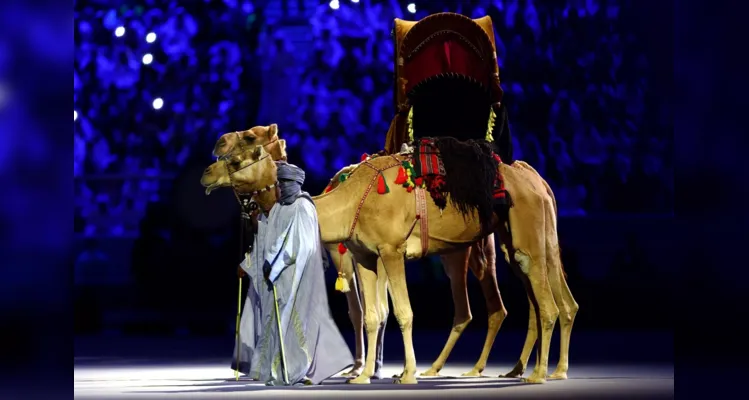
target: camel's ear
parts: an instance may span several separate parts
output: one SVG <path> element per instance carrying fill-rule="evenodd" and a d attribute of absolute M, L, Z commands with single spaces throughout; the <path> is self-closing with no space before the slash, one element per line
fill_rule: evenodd
<path fill-rule="evenodd" d="M 279 144 L 281 155 L 281 159 L 285 161 L 287 161 L 286 142 L 284 139 L 279 139 Z"/>
<path fill-rule="evenodd" d="M 274 139 L 277 136 L 278 132 L 278 128 L 277 124 L 272 124 L 268 126 L 269 132 L 268 136 L 270 140 Z"/>

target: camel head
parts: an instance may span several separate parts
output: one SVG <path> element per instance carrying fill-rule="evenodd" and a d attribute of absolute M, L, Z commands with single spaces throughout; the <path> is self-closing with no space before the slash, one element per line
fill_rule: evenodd
<path fill-rule="evenodd" d="M 248 194 L 274 184 L 277 179 L 277 170 L 273 159 L 263 146 L 255 146 L 251 148 L 238 149 L 227 154 L 206 168 L 201 179 L 201 185 L 206 188 L 206 196 L 215 188 L 231 186 L 239 193 Z"/>
<path fill-rule="evenodd" d="M 277 124 L 272 124 L 268 126 L 257 126 L 244 131 L 233 132 L 223 134 L 216 143 L 213 150 L 214 157 L 222 157 L 230 153 L 236 148 L 253 148 L 256 146 L 264 146 L 274 160 L 286 160 L 286 141 L 278 138 L 278 128 Z"/>

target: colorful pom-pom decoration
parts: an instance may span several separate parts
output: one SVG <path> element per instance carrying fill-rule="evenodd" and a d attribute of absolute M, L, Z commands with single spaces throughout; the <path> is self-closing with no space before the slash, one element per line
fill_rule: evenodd
<path fill-rule="evenodd" d="M 396 178 L 395 183 L 401 185 L 407 182 L 408 179 L 407 174 L 405 169 L 401 166 L 398 171 L 398 174 Z"/>
<path fill-rule="evenodd" d="M 377 188 L 378 195 L 379 194 L 384 194 L 389 193 L 389 188 L 386 182 L 382 173 L 380 173 L 378 177 Z"/>

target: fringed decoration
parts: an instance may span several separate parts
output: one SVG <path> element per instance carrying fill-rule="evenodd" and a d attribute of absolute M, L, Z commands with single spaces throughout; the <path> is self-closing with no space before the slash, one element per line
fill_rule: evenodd
<path fill-rule="evenodd" d="M 330 184 L 325 188 L 324 193 L 327 193 L 331 191 L 332 189 L 332 184 Z"/>
<path fill-rule="evenodd" d="M 338 247 L 338 251 L 341 256 L 347 252 L 347 249 L 343 243 L 339 243 Z"/>
<path fill-rule="evenodd" d="M 408 176 L 407 178 L 405 167 L 401 166 L 398 171 L 398 174 L 396 178 L 395 183 L 401 185 L 407 182 L 408 180 Z"/>
<path fill-rule="evenodd" d="M 413 122 L 412 124 L 413 118 L 413 107 L 409 107 L 409 112 L 407 118 L 407 125 L 409 142 L 413 142 L 414 141 Z"/>
<path fill-rule="evenodd" d="M 365 161 L 370 157 L 367 153 L 363 153 L 361 157 L 360 162 L 364 162 Z"/>
<path fill-rule="evenodd" d="M 405 160 L 402 163 L 401 169 L 403 172 L 403 178 L 401 183 L 400 175 L 401 171 L 399 171 L 399 179 L 396 180 L 396 182 L 402 185 L 406 189 L 408 193 L 412 192 L 415 185 L 413 179 L 415 172 L 412 165 L 409 161 Z"/>
<path fill-rule="evenodd" d="M 348 178 L 348 174 L 344 173 L 343 172 L 340 176 L 339 174 L 339 182 L 343 182 Z"/>
<path fill-rule="evenodd" d="M 384 178 L 384 175 L 380 172 L 378 177 L 377 188 L 378 194 L 385 194 L 389 193 L 389 188 Z"/>
<path fill-rule="evenodd" d="M 424 181 L 422 177 L 419 177 L 414 180 L 414 182 L 416 187 L 423 187 L 424 185 Z"/>
<path fill-rule="evenodd" d="M 496 116 L 497 117 L 493 107 L 490 106 L 490 114 L 489 118 L 487 131 L 486 133 L 485 140 L 489 142 L 493 142 L 494 140 L 492 133 L 495 125 Z"/>

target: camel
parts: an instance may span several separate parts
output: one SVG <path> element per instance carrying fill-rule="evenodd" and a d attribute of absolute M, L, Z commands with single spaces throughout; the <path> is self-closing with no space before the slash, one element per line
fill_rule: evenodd
<path fill-rule="evenodd" d="M 441 257 L 446 273 L 451 281 L 451 288 L 455 309 L 454 323 L 449 338 L 438 358 L 421 376 L 438 376 L 455 344 L 472 318 L 466 288 L 466 274 L 469 267 L 480 282 L 490 313 L 487 337 L 479 360 L 473 368 L 461 376 L 480 377 L 487 363 L 489 353 L 502 322 L 507 316 L 496 281 L 494 239 L 491 235 L 483 239 L 485 256 L 481 258 L 475 246 Z M 341 376 L 358 376 L 363 368 L 364 344 L 362 308 L 354 266 L 356 262 L 351 252 L 339 254 L 337 246 L 330 244 L 325 246 L 331 254 L 342 284 L 340 290 L 345 293 L 349 309 L 349 316 L 355 331 L 356 355 L 354 367 Z M 274 160 L 285 159 L 285 141 L 277 139 L 278 129 L 276 123 L 269 126 L 258 126 L 245 131 L 223 134 L 215 146 L 214 155 L 223 156 L 236 147 L 266 146 Z M 380 369 L 382 365 L 384 331 L 389 313 L 387 298 L 387 280 L 380 271 L 377 287 L 377 295 L 381 324 L 377 339 L 375 373 L 372 378 L 381 379 Z M 499 377 L 516 378 L 524 374 L 531 351 L 536 343 L 537 335 L 534 304 L 529 297 L 529 325 L 526 340 L 520 357 L 513 370 Z M 569 338 L 570 334 L 561 336 L 560 361 L 556 370 L 548 379 L 567 379 Z M 571 311 L 566 315 L 570 329 L 579 306 L 573 301 L 569 303 L 564 296 L 557 296 L 564 290 L 556 289 L 555 301 L 563 303 L 563 309 Z M 329 186 L 332 191 L 342 181 L 341 176 L 350 174 L 359 164 L 355 164 L 342 168 L 330 181 Z M 530 169 L 545 188 L 553 203 L 556 216 L 556 204 L 553 192 L 544 179 L 526 163 L 519 161 L 516 166 Z M 550 263 L 549 267 L 560 269 L 546 272 L 550 275 L 562 276 L 561 280 L 553 279 L 555 286 L 564 282 L 564 273 L 560 264 Z M 279 150 L 273 151 L 272 145 L 278 141 L 283 147 Z M 555 227 L 551 242 L 558 243 Z M 497 304 L 502 308 L 493 312 L 492 305 Z M 253 137 L 245 140 L 245 134 Z M 349 287 L 354 287 L 356 291 L 350 291 Z"/>
<path fill-rule="evenodd" d="M 479 359 L 472 369 L 461 375 L 468 377 L 479 377 L 485 369 L 492 346 L 503 321 L 507 316 L 496 281 L 494 240 L 492 234 L 482 240 L 484 258 L 476 245 L 448 254 L 440 255 L 446 273 L 450 280 L 455 312 L 453 326 L 444 348 L 429 370 L 423 372 L 420 376 L 438 376 L 457 341 L 472 319 L 468 298 L 466 275 L 469 268 L 480 281 L 489 312 L 489 324 L 486 339 Z M 349 316 L 355 332 L 355 363 L 351 370 L 341 376 L 356 377 L 361 373 L 364 365 L 364 322 L 361 303 L 354 266 L 356 262 L 351 252 L 340 254 L 338 245 L 326 244 L 326 249 L 330 252 L 341 282 L 341 290 L 346 296 L 349 312 Z M 258 126 L 244 131 L 227 133 L 221 136 L 214 148 L 213 155 L 219 157 L 226 155 L 235 147 L 265 146 L 278 140 L 278 128 L 275 123 L 268 126 Z M 380 314 L 381 325 L 378 333 L 374 379 L 381 379 L 380 369 L 383 363 L 383 349 L 384 335 L 389 312 L 389 305 L 387 299 L 387 280 L 383 271 L 379 271 L 377 287 L 377 309 Z M 343 168 L 331 179 L 329 187 L 333 190 L 341 181 L 341 176 L 350 174 L 358 165 L 354 164 Z M 282 159 L 280 154 L 274 154 L 271 150 L 271 159 L 276 160 Z"/>
<path fill-rule="evenodd" d="M 365 308 L 365 324 L 369 349 L 375 348 L 380 320 L 377 304 L 377 274 L 384 272 L 389 280 L 395 314 L 402 331 L 406 356 L 404 370 L 395 383 L 415 383 L 415 358 L 412 341 L 412 314 L 405 281 L 404 259 L 421 258 L 420 230 L 414 223 L 416 216 L 415 197 L 404 190 L 395 190 L 383 195 L 367 195 L 372 184 L 380 174 L 387 180 L 393 180 L 403 155 L 375 157 L 357 166 L 349 178 L 330 192 L 314 198 L 318 211 L 322 240 L 326 243 L 346 243 L 360 265 L 358 269 Z M 499 166 L 507 189 L 512 192 L 516 207 L 511 208 L 506 221 L 501 221 L 495 216 L 493 224 L 502 239 L 505 256 L 523 279 L 534 307 L 540 349 L 534 373 L 524 381 L 531 383 L 543 383 L 546 378 L 550 337 L 560 310 L 554 300 L 556 294 L 569 300 L 562 303 L 562 341 L 567 344 L 576 305 L 566 284 L 556 285 L 551 282 L 563 282 L 560 266 L 558 275 L 548 274 L 547 263 L 558 264 L 559 258 L 558 244 L 546 238 L 556 239 L 556 215 L 553 202 L 539 176 L 533 169 L 517 164 Z M 231 186 L 251 191 L 275 183 L 275 164 L 262 146 L 218 160 L 207 168 L 201 180 L 207 194 L 219 187 Z M 449 204 L 437 218 L 439 209 L 431 198 L 427 202 L 428 214 L 433 216 L 429 238 L 429 254 L 444 254 L 470 246 L 481 237 L 480 227 L 475 219 L 464 219 L 457 209 Z M 349 383 L 368 383 L 374 372 L 374 352 L 368 352 L 363 373 Z M 262 192 L 256 199 L 261 204 L 272 200 Z M 389 220 L 377 219 L 382 214 L 390 216 Z M 357 224 L 357 218 L 369 223 Z M 359 196 L 360 202 L 349 201 Z M 541 208 L 545 213 L 534 212 Z"/>

